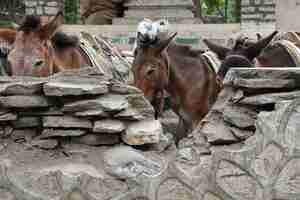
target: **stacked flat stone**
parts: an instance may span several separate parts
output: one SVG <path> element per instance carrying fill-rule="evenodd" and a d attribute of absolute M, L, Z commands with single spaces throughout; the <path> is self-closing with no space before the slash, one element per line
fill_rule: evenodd
<path fill-rule="evenodd" d="M 297 80 L 300 75 L 300 70 L 295 68 L 239 68 L 229 70 L 224 81 L 225 88 L 221 92 L 217 101 L 204 120 L 205 122 L 195 130 L 195 134 L 203 133 L 206 137 L 208 142 L 212 145 L 236 144 L 246 140 L 257 132 L 257 120 L 260 114 L 261 113 L 274 110 L 274 108 L 278 102 L 295 100 L 300 98 L 300 85 L 298 80 Z M 272 123 L 268 126 L 272 127 Z"/>
<path fill-rule="evenodd" d="M 101 74 L 95 69 L 91 68 L 87 68 L 78 72 L 68 71 L 53 76 L 47 79 L 23 77 L 17 78 L 0 77 L 0 107 L 1 105 L 0 118 L 2 135 L 6 136 L 10 135 L 14 136 L 15 131 L 22 132 L 30 131 L 33 136 L 32 144 L 46 146 L 46 148 L 52 148 L 56 146 L 61 139 L 70 138 L 72 142 L 90 145 L 113 145 L 123 142 L 129 145 L 134 145 L 153 144 L 158 142 L 162 133 L 162 128 L 160 122 L 153 119 L 153 108 L 138 89 L 121 83 L 110 80 Z"/>
<path fill-rule="evenodd" d="M 61 5 L 60 4 L 61 1 L 57 0 L 25 0 L 26 11 L 25 11 L 27 15 L 38 15 L 48 17 L 55 16 L 57 13 Z"/>
<path fill-rule="evenodd" d="M 113 20 L 113 24 L 136 24 L 144 18 L 149 18 L 153 20 L 164 19 L 168 19 L 170 23 L 179 24 L 188 24 L 196 22 L 193 14 L 192 9 L 194 5 L 192 0 L 151 0 L 153 1 L 145 0 L 130 0 L 124 5 L 127 9 L 124 14 L 124 18 L 116 18 Z"/>

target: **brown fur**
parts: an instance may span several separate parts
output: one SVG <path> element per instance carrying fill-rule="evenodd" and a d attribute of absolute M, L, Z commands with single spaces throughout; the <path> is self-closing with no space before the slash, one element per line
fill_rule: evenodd
<path fill-rule="evenodd" d="M 172 108 L 180 117 L 182 119 L 185 126 L 189 131 L 195 128 L 198 123 L 208 112 L 211 106 L 214 102 L 220 89 L 216 81 L 216 74 L 209 66 L 201 55 L 201 51 L 192 49 L 189 47 L 176 44 L 170 40 L 168 40 L 157 47 L 150 47 L 137 50 L 137 54 L 133 63 L 133 68 L 135 80 L 135 86 L 141 89 L 149 100 L 153 101 L 155 97 L 155 91 L 159 89 L 165 90 L 170 94 L 172 102 Z M 177 140 L 184 136 L 177 136 Z M 169 59 L 169 66 L 167 66 L 167 62 Z"/>
<path fill-rule="evenodd" d="M 8 35 L 6 30 L 0 30 L 0 40 L 6 33 L 6 38 L 3 37 L 4 40 L 13 41 L 14 45 L 8 56 L 8 60 L 10 64 L 12 73 L 11 75 L 49 76 L 54 73 L 70 69 L 76 69 L 90 64 L 89 60 L 86 59 L 86 56 L 82 56 L 79 49 L 79 43 L 77 38 L 68 36 L 63 33 L 56 33 L 56 31 L 62 24 L 63 16 L 61 11 L 52 20 L 44 25 L 42 25 L 39 17 L 33 16 L 27 16 L 24 20 L 17 32 L 11 29 Z"/>

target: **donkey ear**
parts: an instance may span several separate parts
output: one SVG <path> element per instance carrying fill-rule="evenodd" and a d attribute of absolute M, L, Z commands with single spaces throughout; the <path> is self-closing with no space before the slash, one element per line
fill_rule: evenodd
<path fill-rule="evenodd" d="M 257 57 L 266 46 L 271 42 L 274 37 L 278 32 L 279 31 L 274 31 L 274 32 L 265 38 L 264 38 L 260 40 L 256 43 L 246 49 L 246 57 L 250 60 L 252 60 Z"/>
<path fill-rule="evenodd" d="M 162 52 L 167 48 L 168 48 L 169 45 L 172 41 L 177 35 L 178 34 L 176 31 L 175 33 L 168 38 L 168 39 L 160 41 L 158 46 L 156 48 L 156 53 L 160 54 Z"/>
<path fill-rule="evenodd" d="M 55 34 L 59 27 L 63 24 L 64 20 L 64 16 L 62 11 L 59 11 L 53 19 L 42 27 L 40 33 L 41 38 L 46 39 L 51 39 L 54 34 Z"/>
<path fill-rule="evenodd" d="M 209 49 L 218 55 L 218 56 L 221 60 L 225 59 L 225 58 L 227 54 L 230 50 L 231 49 L 215 44 L 210 41 L 206 39 L 204 39 L 203 42 L 207 45 Z"/>

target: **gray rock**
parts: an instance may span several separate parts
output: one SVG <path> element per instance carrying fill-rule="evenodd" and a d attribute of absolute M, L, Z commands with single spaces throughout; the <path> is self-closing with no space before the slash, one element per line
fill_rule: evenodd
<path fill-rule="evenodd" d="M 127 108 L 128 108 L 128 103 L 125 97 L 120 95 L 115 95 L 109 94 L 100 97 L 96 99 L 89 100 L 85 100 L 77 101 L 72 103 L 68 103 L 64 105 L 63 111 L 68 112 L 80 112 L 93 110 L 100 109 L 106 112 L 119 112 Z"/>
<path fill-rule="evenodd" d="M 142 91 L 137 88 L 133 86 L 127 85 L 123 83 L 113 83 L 111 86 L 111 91 L 116 93 L 123 94 L 133 94 L 140 93 L 141 95 Z"/>
<path fill-rule="evenodd" d="M 130 94 L 132 95 L 127 95 L 127 99 L 132 108 L 133 108 L 137 111 L 143 116 L 146 118 L 154 118 L 154 110 L 152 106 L 149 101 L 145 98 L 143 94 Z"/>
<path fill-rule="evenodd" d="M 40 127 L 41 125 L 41 119 L 38 117 L 19 117 L 18 120 L 12 122 L 12 126 L 15 128 L 23 128 Z"/>
<path fill-rule="evenodd" d="M 32 146 L 37 147 L 42 149 L 46 149 L 47 150 L 56 148 L 58 145 L 58 141 L 54 139 L 49 139 L 45 140 L 32 140 L 31 143 Z"/>
<path fill-rule="evenodd" d="M 104 165 L 104 169 L 110 174 L 122 179 L 133 178 L 138 176 L 153 177 L 157 176 L 161 172 L 162 168 L 161 164 L 146 157 L 141 153 L 128 146 L 119 146 L 106 151 L 103 155 Z"/>
<path fill-rule="evenodd" d="M 90 121 L 86 119 L 82 119 L 70 116 L 50 116 L 46 117 L 43 117 L 43 127 L 58 128 L 83 128 L 90 129 L 93 127 L 91 121 Z"/>
<path fill-rule="evenodd" d="M 129 107 L 125 110 L 120 112 L 113 116 L 116 118 L 124 120 L 135 121 L 140 121 L 146 119 L 146 117 L 141 114 L 137 109 Z"/>
<path fill-rule="evenodd" d="M 27 95 L 38 94 L 42 94 L 42 92 L 43 84 L 46 82 L 42 81 L 33 81 L 31 82 L 14 82 L 2 84 L 0 86 L 0 94 L 3 95 Z"/>
<path fill-rule="evenodd" d="M 14 129 L 11 135 L 11 139 L 15 141 L 22 142 L 26 142 L 24 141 L 28 142 L 31 141 L 36 137 L 38 133 L 36 129 L 35 129 L 29 128 L 31 129 Z"/>
<path fill-rule="evenodd" d="M 1 189 L 0 187 L 0 200 L 17 200 L 16 196 L 11 192 L 7 189 L 3 189 L 5 188 Z"/>
<path fill-rule="evenodd" d="M 254 105 L 257 106 L 259 105 L 274 104 L 277 102 L 282 101 L 291 100 L 295 99 L 300 98 L 300 91 L 293 91 L 291 92 L 273 93 L 264 94 L 247 97 L 238 102 L 242 104 Z"/>
<path fill-rule="evenodd" d="M 2 126 L 2 130 L 0 130 L 0 138 L 7 138 L 11 136 L 13 132 L 13 128 L 10 126 Z"/>
<path fill-rule="evenodd" d="M 86 134 L 86 131 L 84 130 L 80 130 L 76 129 L 72 130 L 54 129 L 44 129 L 39 137 L 41 139 L 49 138 L 54 137 L 70 137 L 81 136 Z"/>
<path fill-rule="evenodd" d="M 86 84 L 77 84 L 61 82 L 50 82 L 44 85 L 44 92 L 46 96 L 69 96 L 88 95 L 97 95 L 104 94 L 108 92 L 108 88 L 107 83 L 104 83 L 100 85 Z"/>
<path fill-rule="evenodd" d="M 254 131 L 248 130 L 244 130 L 234 127 L 230 127 L 230 129 L 235 137 L 239 138 L 241 140 L 245 140 L 254 135 L 255 133 Z"/>
<path fill-rule="evenodd" d="M 79 112 L 74 113 L 75 116 L 82 117 L 92 117 L 105 118 L 109 117 L 109 113 L 105 112 L 103 109 L 99 108 L 95 109 L 97 110 L 90 110 Z"/>
<path fill-rule="evenodd" d="M 132 145 L 154 144 L 159 142 L 161 134 L 163 134 L 163 131 L 161 123 L 157 120 L 145 120 L 143 121 L 138 122 L 134 123 L 131 123 L 128 127 L 126 131 L 122 136 L 123 141 L 127 144 Z"/>
<path fill-rule="evenodd" d="M 9 108 L 36 108 L 49 107 L 50 103 L 49 102 L 45 97 L 41 96 L 37 96 L 31 95 L 33 96 L 12 96 L 0 97 L 0 104 L 2 107 Z"/>
<path fill-rule="evenodd" d="M 226 106 L 223 113 L 224 121 L 225 121 L 234 126 L 243 129 L 254 129 L 255 127 L 255 122 L 257 113 L 249 108 L 236 105 L 234 105 L 228 106 L 230 105 Z"/>
<path fill-rule="evenodd" d="M 296 88 L 296 81 L 291 79 L 266 79 L 248 78 L 250 79 L 235 78 L 233 82 L 233 86 L 237 87 L 241 87 L 249 92 L 254 92 L 254 93 L 260 90 L 261 89 L 284 89 L 282 88 L 291 89 Z"/>
<path fill-rule="evenodd" d="M 226 125 L 223 120 L 222 116 L 218 113 L 209 113 L 209 114 L 208 118 L 206 118 L 202 125 L 203 126 L 198 127 L 196 131 L 203 134 L 207 137 L 207 141 L 211 144 L 219 144 L 217 145 L 224 144 L 229 144 L 233 143 L 238 142 L 238 140 L 232 133 L 230 129 Z"/>
<path fill-rule="evenodd" d="M 0 121 L 13 121 L 17 119 L 17 115 L 13 113 L 7 112 L 9 113 L 4 113 L 0 115 Z"/>
<path fill-rule="evenodd" d="M 121 121 L 117 120 L 113 120 L 107 119 L 105 120 L 95 121 L 94 125 L 93 132 L 98 133 L 119 133 L 125 130 L 126 128 L 125 124 Z"/>
<path fill-rule="evenodd" d="M 49 108 L 39 108 L 34 110 L 26 111 L 22 111 L 18 112 L 18 115 L 21 116 L 63 116 L 64 114 L 61 110 L 60 108 L 55 107 L 51 107 Z"/>
<path fill-rule="evenodd" d="M 119 144 L 120 142 L 120 137 L 119 135 L 97 134 L 86 134 L 86 135 L 78 137 L 72 137 L 72 141 L 75 143 L 89 145 L 93 146 L 106 145 L 112 145 Z"/>

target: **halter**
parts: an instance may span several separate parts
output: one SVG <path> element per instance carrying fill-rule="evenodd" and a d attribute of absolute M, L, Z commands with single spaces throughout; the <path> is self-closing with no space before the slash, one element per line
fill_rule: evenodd
<path fill-rule="evenodd" d="M 155 119 L 159 119 L 158 118 L 162 113 L 164 108 L 165 98 L 164 100 L 165 95 L 165 91 L 164 87 L 166 87 L 169 85 L 170 77 L 170 59 L 168 54 L 166 50 L 160 54 L 164 57 L 165 55 L 165 59 L 164 59 L 167 69 L 167 76 L 166 85 L 163 86 L 156 89 L 155 88 L 154 97 L 154 101 L 155 115 Z"/>

